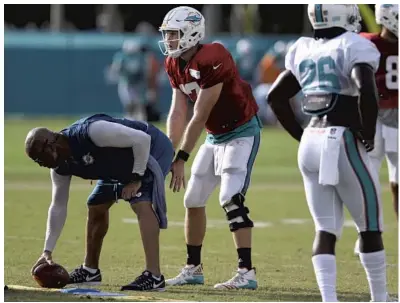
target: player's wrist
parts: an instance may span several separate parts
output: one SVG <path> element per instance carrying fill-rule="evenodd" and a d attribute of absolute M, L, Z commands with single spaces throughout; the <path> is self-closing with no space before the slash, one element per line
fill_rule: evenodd
<path fill-rule="evenodd" d="M 129 181 L 134 182 L 138 182 L 143 180 L 144 175 L 145 174 L 141 175 L 138 173 L 132 173 L 131 180 Z"/>
<path fill-rule="evenodd" d="M 183 150 L 179 150 L 177 154 L 176 155 L 176 160 L 181 160 L 185 162 L 187 162 L 190 156 L 191 155 Z"/>

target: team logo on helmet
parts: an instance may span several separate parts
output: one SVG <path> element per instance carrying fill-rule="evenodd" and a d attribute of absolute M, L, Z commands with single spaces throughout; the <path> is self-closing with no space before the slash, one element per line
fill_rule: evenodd
<path fill-rule="evenodd" d="M 199 24 L 202 19 L 202 16 L 196 12 L 190 12 L 186 18 L 185 17 L 184 21 L 187 21 L 194 24 Z"/>

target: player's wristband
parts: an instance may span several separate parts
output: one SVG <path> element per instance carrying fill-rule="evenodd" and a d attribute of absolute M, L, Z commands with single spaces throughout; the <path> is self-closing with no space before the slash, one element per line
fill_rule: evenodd
<path fill-rule="evenodd" d="M 131 181 L 134 182 L 141 181 L 143 179 L 144 175 L 142 176 L 137 173 L 133 173 L 132 176 Z"/>
<path fill-rule="evenodd" d="M 176 157 L 178 159 L 184 160 L 182 161 L 187 162 L 187 159 L 188 161 L 190 155 L 188 155 L 190 154 L 182 150 L 179 150 Z"/>

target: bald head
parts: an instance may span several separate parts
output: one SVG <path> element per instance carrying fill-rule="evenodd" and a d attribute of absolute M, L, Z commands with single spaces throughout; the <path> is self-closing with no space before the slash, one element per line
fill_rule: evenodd
<path fill-rule="evenodd" d="M 41 146 L 47 141 L 53 141 L 54 137 L 55 137 L 53 132 L 46 128 L 41 127 L 37 127 L 29 131 L 26 138 L 25 143 L 25 150 L 28 156 L 31 157 L 37 155 L 37 151 L 39 151 Z"/>
<path fill-rule="evenodd" d="M 46 128 L 41 127 L 37 127 L 29 131 L 26 138 L 25 143 L 25 150 L 27 155 L 33 160 L 40 165 L 50 168 L 55 168 L 59 165 L 62 160 L 66 158 L 66 151 L 68 151 L 68 143 L 64 140 L 58 140 L 63 136 L 60 134 L 52 131 Z"/>

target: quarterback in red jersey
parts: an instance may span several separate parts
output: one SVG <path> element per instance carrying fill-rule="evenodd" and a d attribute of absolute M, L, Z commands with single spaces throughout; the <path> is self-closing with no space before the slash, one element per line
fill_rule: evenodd
<path fill-rule="evenodd" d="M 246 192 L 249 186 L 252 167 L 259 148 L 261 127 L 257 115 L 258 107 L 252 93 L 251 86 L 240 78 L 231 54 L 220 43 L 200 44 L 205 35 L 205 21 L 201 13 L 190 7 L 178 7 L 167 13 L 160 28 L 163 38 L 159 43 L 162 51 L 167 57 L 165 61 L 165 69 L 168 74 L 173 92 L 172 103 L 167 122 L 167 133 L 175 149 L 181 144 L 171 168 L 172 173 L 171 188 L 176 192 L 185 187 L 184 172 L 184 165 L 205 127 L 207 132 L 206 142 L 201 146 L 192 164 L 190 177 L 184 199 L 186 209 L 185 234 L 187 249 L 187 263 L 179 275 L 165 282 L 170 285 L 204 284 L 204 279 L 201 261 L 201 250 L 206 228 L 205 205 L 211 193 L 220 183 L 219 203 L 225 211 L 237 250 L 238 258 L 238 270 L 236 275 L 226 282 L 215 284 L 215 289 L 257 289 L 257 282 L 251 259 L 251 230 L 254 224 L 248 216 L 249 210 L 244 204 Z M 194 104 L 194 114 L 186 125 L 188 97 Z"/>
<path fill-rule="evenodd" d="M 377 23 L 382 25 L 382 31 L 378 34 L 363 33 L 362 35 L 374 43 L 381 54 L 380 64 L 376 76 L 376 81 L 380 97 L 379 106 L 379 112 L 375 138 L 375 148 L 370 154 L 374 167 L 378 175 L 383 159 L 386 154 L 389 173 L 389 178 L 393 199 L 394 209 L 398 217 L 398 5 L 380 4 L 376 4 L 376 19 Z"/>

